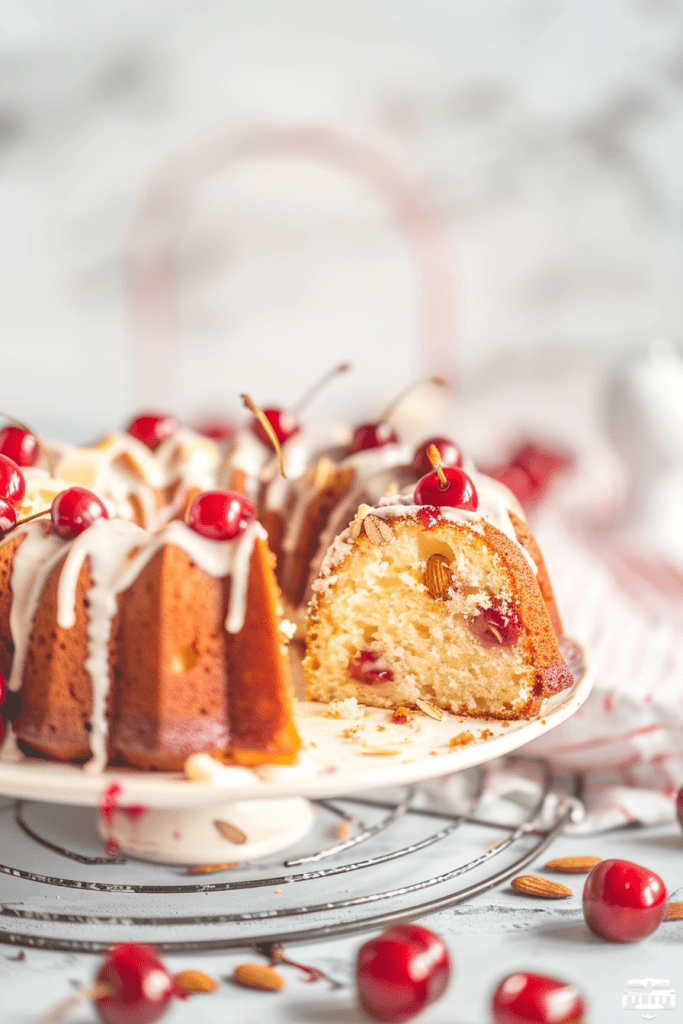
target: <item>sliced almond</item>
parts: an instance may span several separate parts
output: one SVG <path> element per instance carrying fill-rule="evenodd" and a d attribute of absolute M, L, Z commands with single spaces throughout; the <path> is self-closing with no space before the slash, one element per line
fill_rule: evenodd
<path fill-rule="evenodd" d="M 367 514 L 363 520 L 363 527 L 366 534 L 371 543 L 378 546 L 390 544 L 395 539 L 393 531 L 389 525 L 381 518 L 373 514 Z"/>
<path fill-rule="evenodd" d="M 216 819 L 213 823 L 216 828 L 223 838 L 234 844 L 239 845 L 244 844 L 247 840 L 247 835 L 240 829 L 234 825 L 224 820 Z"/>
<path fill-rule="evenodd" d="M 667 921 L 683 919 L 683 902 L 672 902 L 668 904 L 665 920 Z"/>
<path fill-rule="evenodd" d="M 545 864 L 545 869 L 562 873 L 586 874 L 597 864 L 602 859 L 598 857 L 581 856 L 573 856 L 554 859 Z"/>
<path fill-rule="evenodd" d="M 233 980 L 244 986 L 265 991 L 277 991 L 283 989 L 286 984 L 285 979 L 271 967 L 260 964 L 250 963 L 244 963 L 236 967 L 233 973 Z"/>
<path fill-rule="evenodd" d="M 201 971 L 191 969 L 182 971 L 175 975 L 174 980 L 177 987 L 181 992 L 189 994 L 200 993 L 206 993 L 216 991 L 219 986 L 217 981 L 208 975 Z"/>
<path fill-rule="evenodd" d="M 525 894 L 537 897 L 550 898 L 565 898 L 573 895 L 572 890 L 566 886 L 560 883 L 533 875 L 526 875 L 514 878 L 511 883 L 512 887 L 516 890 Z"/>
<path fill-rule="evenodd" d="M 427 561 L 425 569 L 425 575 L 424 579 L 425 585 L 431 597 L 435 600 L 445 600 L 448 596 L 451 584 L 451 574 L 448 559 L 442 554 L 435 553 L 431 555 Z"/>
<path fill-rule="evenodd" d="M 444 714 L 443 710 L 439 708 L 427 701 L 419 698 L 415 699 L 415 705 L 428 716 L 438 721 L 442 719 Z"/>
<path fill-rule="evenodd" d="M 202 865 L 196 865 L 188 867 L 187 873 L 191 875 L 198 874 L 208 874 L 237 868 L 240 864 L 237 862 L 226 862 L 226 863 Z"/>

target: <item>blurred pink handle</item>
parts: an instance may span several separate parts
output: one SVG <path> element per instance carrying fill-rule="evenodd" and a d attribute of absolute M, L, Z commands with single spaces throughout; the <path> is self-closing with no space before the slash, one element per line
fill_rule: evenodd
<path fill-rule="evenodd" d="M 323 126 L 261 127 L 241 133 L 226 132 L 177 155 L 154 177 L 132 225 L 126 257 L 126 277 L 132 314 L 132 346 L 133 400 L 136 408 L 174 409 L 177 397 L 179 343 L 176 305 L 177 287 L 177 252 L 191 202 L 205 180 L 244 158 L 302 157 L 320 161 L 361 178 L 388 204 L 395 220 L 409 242 L 414 253 L 421 294 L 423 344 L 420 353 L 420 370 L 426 374 L 441 374 L 454 386 L 454 306 L 450 242 L 442 219 L 416 184 L 408 181 L 388 159 L 363 142 Z"/>

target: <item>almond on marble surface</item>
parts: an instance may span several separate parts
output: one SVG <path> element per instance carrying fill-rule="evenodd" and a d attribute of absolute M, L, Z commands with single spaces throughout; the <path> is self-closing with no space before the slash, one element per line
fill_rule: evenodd
<path fill-rule="evenodd" d="M 219 986 L 217 981 L 202 971 L 189 969 L 182 971 L 174 976 L 174 980 L 177 987 L 180 991 L 187 994 L 202 993 L 209 993 L 217 990 Z"/>
<path fill-rule="evenodd" d="M 573 891 L 563 884 L 534 875 L 517 876 L 511 881 L 511 885 L 515 890 L 528 895 L 545 898 L 565 898 L 573 895 Z"/>
<path fill-rule="evenodd" d="M 244 963 L 236 967 L 233 973 L 233 980 L 244 986 L 265 991 L 278 991 L 284 988 L 286 984 L 285 979 L 271 967 L 260 964 L 250 963 Z"/>
<path fill-rule="evenodd" d="M 363 520 L 363 528 L 368 538 L 372 544 L 379 546 L 387 545 L 392 542 L 395 538 L 393 531 L 389 525 L 381 518 L 373 514 L 367 514 Z"/>
<path fill-rule="evenodd" d="M 188 867 L 187 873 L 191 875 L 198 874 L 206 874 L 234 869 L 239 866 L 239 862 L 226 862 L 226 863 L 202 865 L 196 865 Z"/>
<path fill-rule="evenodd" d="M 550 861 L 545 864 L 545 869 L 562 873 L 567 873 L 586 874 L 602 859 L 600 857 L 582 856 L 569 856 L 555 859 Z"/>

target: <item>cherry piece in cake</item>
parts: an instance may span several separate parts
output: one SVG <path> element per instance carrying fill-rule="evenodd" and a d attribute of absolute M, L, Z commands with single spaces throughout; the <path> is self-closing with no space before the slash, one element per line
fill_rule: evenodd
<path fill-rule="evenodd" d="M 498 608 L 491 607 L 482 610 L 472 619 L 468 623 L 471 632 L 485 643 L 494 646 L 508 646 L 515 643 L 519 634 L 519 626 L 514 616 L 505 614 Z"/>
<path fill-rule="evenodd" d="M 393 680 L 393 673 L 388 669 L 377 664 L 379 658 L 378 654 L 369 650 L 362 650 L 359 654 L 349 659 L 348 671 L 350 676 L 357 681 L 370 684 L 389 682 Z"/>

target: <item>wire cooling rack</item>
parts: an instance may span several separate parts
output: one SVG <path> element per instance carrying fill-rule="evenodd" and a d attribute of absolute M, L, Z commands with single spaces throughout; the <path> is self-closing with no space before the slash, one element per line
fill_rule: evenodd
<path fill-rule="evenodd" d="M 533 801 L 514 794 L 492 800 L 488 792 L 489 768 L 485 766 L 461 773 L 459 804 L 446 810 L 432 805 L 428 786 L 318 801 L 315 827 L 285 859 L 235 865 L 215 874 L 190 875 L 185 869 L 105 856 L 96 833 L 93 809 L 7 800 L 0 811 L 0 944 L 85 953 L 101 953 L 117 942 L 151 942 L 162 952 L 203 952 L 317 940 L 356 933 L 423 916 L 462 903 L 515 876 L 546 849 L 573 816 L 577 803 L 562 780 L 541 764 L 535 763 L 537 782 Z"/>

